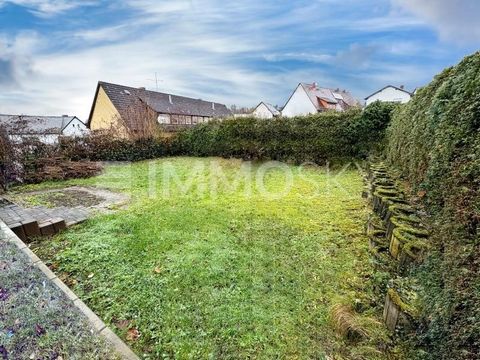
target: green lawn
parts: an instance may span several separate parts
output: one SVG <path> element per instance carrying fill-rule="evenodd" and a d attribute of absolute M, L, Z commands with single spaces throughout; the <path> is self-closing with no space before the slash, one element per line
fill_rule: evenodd
<path fill-rule="evenodd" d="M 36 245 L 35 251 L 52 265 L 56 272 L 67 274 L 74 291 L 125 339 L 139 355 L 145 354 L 145 358 L 214 359 L 277 358 L 358 359 L 366 345 L 348 342 L 336 334 L 329 318 L 332 305 L 339 302 L 369 304 L 373 296 L 367 279 L 373 271 L 369 259 L 367 239 L 363 232 L 367 211 L 361 195 L 362 178 L 353 166 L 345 171 L 328 172 L 323 168 L 302 168 L 293 166 L 267 170 L 263 162 L 249 165 L 238 160 L 183 158 L 172 158 L 129 165 L 110 165 L 100 177 L 66 182 L 70 184 L 93 185 L 126 192 L 132 196 L 130 206 L 111 215 L 101 215 L 48 241 Z M 166 170 L 175 171 L 184 184 L 183 188 L 173 185 L 167 190 Z M 291 189 L 280 197 L 265 195 L 281 192 L 291 179 Z M 220 181 L 219 168 L 229 181 Z M 367 310 L 362 316 L 373 316 L 373 310 Z M 264 172 L 264 182 L 255 181 Z"/>

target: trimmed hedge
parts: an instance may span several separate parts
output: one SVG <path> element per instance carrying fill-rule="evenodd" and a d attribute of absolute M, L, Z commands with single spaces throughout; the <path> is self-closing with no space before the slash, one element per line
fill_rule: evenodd
<path fill-rule="evenodd" d="M 9 183 L 25 181 L 42 181 L 42 171 L 38 171 L 44 162 L 37 159 L 58 158 L 58 164 L 82 161 L 134 161 L 171 156 L 208 156 L 235 157 L 244 159 L 275 160 L 296 163 L 313 162 L 318 164 L 355 158 L 364 158 L 372 151 L 377 151 L 382 148 L 386 128 L 390 120 L 390 115 L 395 106 L 391 104 L 377 102 L 372 104 L 363 111 L 356 109 L 345 112 L 326 112 L 304 117 L 286 118 L 279 118 L 268 120 L 249 118 L 230 119 L 199 124 L 192 128 L 182 131 L 170 138 L 139 138 L 133 139 L 119 138 L 107 133 L 95 133 L 87 137 L 71 138 L 62 138 L 58 146 L 48 146 L 29 138 L 25 143 L 10 144 L 7 132 L 0 130 L 0 156 L 0 177 L 0 184 L 5 187 Z M 5 149 L 13 149 L 17 152 L 15 162 Z M 29 176 L 34 171 L 36 176 Z"/>
<path fill-rule="evenodd" d="M 480 52 L 465 58 L 460 64 L 442 72 L 427 87 L 420 89 L 410 102 L 395 111 L 388 132 L 387 158 L 390 164 L 400 170 L 419 197 L 423 198 L 426 208 L 432 217 L 433 229 L 431 238 L 435 247 L 433 253 L 423 267 L 415 274 L 424 286 L 423 294 L 425 327 L 420 337 L 422 344 L 429 347 L 432 359 L 473 359 L 480 354 L 480 240 L 479 236 L 480 208 Z"/>
<path fill-rule="evenodd" d="M 60 141 L 59 150 L 63 157 L 69 160 L 76 161 L 82 160 L 99 161 L 136 161 L 164 157 L 172 154 L 170 140 L 161 138 L 135 139 L 126 139 L 113 137 L 109 134 L 98 133 L 86 137 L 70 138 L 65 138 Z"/>
<path fill-rule="evenodd" d="M 181 132 L 175 140 L 173 145 L 177 154 L 193 156 L 209 156 L 236 157 L 246 159 L 267 159 L 297 163 L 310 162 L 322 164 L 328 161 L 341 160 L 352 158 L 365 158 L 372 150 L 381 148 L 385 133 L 385 129 L 390 121 L 390 114 L 395 107 L 391 104 L 379 102 L 372 104 L 363 111 L 356 109 L 344 112 L 327 112 L 303 117 L 285 118 L 277 118 L 268 120 L 252 118 L 244 118 L 230 119 L 220 122 L 212 122 L 198 125 L 193 128 Z"/>

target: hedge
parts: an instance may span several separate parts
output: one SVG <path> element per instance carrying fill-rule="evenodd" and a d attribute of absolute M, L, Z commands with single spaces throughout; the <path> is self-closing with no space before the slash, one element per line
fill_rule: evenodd
<path fill-rule="evenodd" d="M 395 105 L 377 102 L 372 104 L 363 111 L 356 109 L 344 112 L 328 112 L 307 116 L 291 118 L 279 118 L 268 120 L 249 118 L 230 119 L 205 123 L 180 132 L 171 138 L 158 137 L 129 139 L 115 137 L 107 133 L 95 133 L 86 137 L 61 139 L 59 146 L 48 146 L 31 139 L 22 144 L 12 143 L 4 129 L 0 128 L 0 185 L 6 187 L 9 183 L 21 181 L 42 181 L 40 174 L 47 173 L 51 180 L 51 172 L 43 172 L 45 159 L 56 159 L 56 166 L 61 167 L 65 164 L 71 167 L 71 162 L 86 161 L 135 161 L 170 156 L 215 156 L 248 159 L 285 161 L 295 163 L 313 162 L 318 164 L 355 158 L 364 158 L 372 151 L 377 151 L 382 148 L 386 128 L 390 120 L 390 115 Z M 12 159 L 11 149 L 15 149 L 16 159 Z M 36 176 L 29 176 L 33 171 Z"/>
<path fill-rule="evenodd" d="M 220 122 L 212 122 L 198 125 L 193 128 L 181 132 L 175 140 L 173 146 L 178 154 L 193 156 L 209 156 L 236 157 L 246 159 L 278 160 L 297 163 L 312 162 L 321 164 L 330 161 L 352 158 L 364 158 L 374 149 L 378 150 L 383 142 L 385 130 L 390 120 L 390 114 L 396 105 L 378 102 L 372 104 L 363 111 L 356 109 L 344 112 L 327 112 L 303 117 L 268 119 L 244 118 L 230 119 Z"/>
<path fill-rule="evenodd" d="M 429 359 L 473 359 L 480 354 L 480 241 L 479 237 L 480 205 L 480 52 L 465 58 L 458 66 L 446 69 L 427 86 L 419 90 L 410 102 L 395 111 L 387 135 L 388 143 L 386 153 L 389 163 L 400 171 L 418 196 L 423 199 L 426 209 L 432 217 L 433 230 L 431 238 L 434 243 L 434 250 L 428 261 L 415 274 L 423 285 L 423 297 L 425 326 L 419 337 L 421 344 L 431 349 Z"/>

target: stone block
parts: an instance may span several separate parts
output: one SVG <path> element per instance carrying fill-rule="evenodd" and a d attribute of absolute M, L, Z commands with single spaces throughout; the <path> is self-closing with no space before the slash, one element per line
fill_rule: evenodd
<path fill-rule="evenodd" d="M 21 222 L 22 225 L 26 236 L 27 238 L 30 237 L 40 236 L 41 234 L 38 223 L 36 220 L 32 220 L 28 219 Z"/>
<path fill-rule="evenodd" d="M 23 241 L 27 240 L 26 239 L 26 235 L 23 227 L 21 223 L 16 223 L 9 226 L 11 230 L 15 233 L 15 235 Z"/>
<path fill-rule="evenodd" d="M 64 219 L 60 218 L 53 218 L 50 220 L 54 227 L 56 233 L 61 231 L 65 229 L 66 229 L 66 224 Z"/>
<path fill-rule="evenodd" d="M 50 235 L 54 235 L 56 233 L 54 225 L 50 222 L 52 221 L 44 221 L 38 225 L 40 229 L 41 235 L 46 236 Z"/>

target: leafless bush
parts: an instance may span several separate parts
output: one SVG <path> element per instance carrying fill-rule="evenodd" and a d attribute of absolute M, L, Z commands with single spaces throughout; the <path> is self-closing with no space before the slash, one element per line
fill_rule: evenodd
<path fill-rule="evenodd" d="M 144 100 L 136 99 L 131 104 L 121 111 L 121 116 L 117 116 L 110 131 L 115 135 L 122 137 L 126 137 L 133 140 L 142 139 L 150 139 L 160 137 L 160 129 L 157 120 L 157 114 Z"/>
<path fill-rule="evenodd" d="M 6 191 L 10 185 L 21 183 L 35 183 L 48 180 L 62 180 L 72 178 L 79 178 L 92 176 L 98 173 L 102 169 L 99 164 L 87 161 L 76 162 L 71 160 L 63 150 L 61 146 L 45 144 L 34 136 L 18 135 L 24 133 L 18 129 L 18 123 L 15 127 L 11 126 L 0 125 L 0 191 Z"/>

